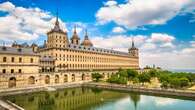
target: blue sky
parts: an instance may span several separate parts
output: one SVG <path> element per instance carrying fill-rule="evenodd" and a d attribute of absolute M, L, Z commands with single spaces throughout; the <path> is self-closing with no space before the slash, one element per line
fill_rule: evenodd
<path fill-rule="evenodd" d="M 53 27 L 55 20 L 56 10 L 59 9 L 59 17 L 61 21 L 61 27 L 68 32 L 70 38 L 72 34 L 72 27 L 76 24 L 78 28 L 78 33 L 82 39 L 83 38 L 84 30 L 87 28 L 91 39 L 97 47 L 112 48 L 116 50 L 125 51 L 130 47 L 131 39 L 133 36 L 136 42 L 136 46 L 140 48 L 140 63 L 142 66 L 156 64 L 157 66 L 161 66 L 165 68 L 177 68 L 181 69 L 186 68 L 191 69 L 195 69 L 195 62 L 193 62 L 195 54 L 195 4 L 193 0 L 153 0 L 112 0 L 46 0 L 0 0 L 0 26 L 4 27 L 0 29 L 0 39 L 1 43 L 5 41 L 8 46 L 14 40 L 18 42 L 27 42 L 29 43 L 36 42 L 41 45 L 46 38 L 46 32 Z M 169 55 L 170 59 L 165 60 Z M 182 63 L 181 60 L 187 61 Z M 164 63 L 168 63 L 165 67 Z"/>

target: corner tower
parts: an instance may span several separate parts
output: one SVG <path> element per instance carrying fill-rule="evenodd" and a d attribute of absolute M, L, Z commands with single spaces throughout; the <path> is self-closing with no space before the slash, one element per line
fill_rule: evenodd
<path fill-rule="evenodd" d="M 54 28 L 50 30 L 47 34 L 48 37 L 46 45 L 46 48 L 62 48 L 67 47 L 69 43 L 67 33 L 68 32 L 64 32 L 60 27 L 58 19 L 58 11 L 57 13 L 56 19 L 55 23 Z"/>
<path fill-rule="evenodd" d="M 139 52 L 138 48 L 136 48 L 134 43 L 134 39 L 132 37 L 132 44 L 131 48 L 129 48 L 128 52 L 129 50 L 129 55 L 132 57 L 139 57 Z"/>

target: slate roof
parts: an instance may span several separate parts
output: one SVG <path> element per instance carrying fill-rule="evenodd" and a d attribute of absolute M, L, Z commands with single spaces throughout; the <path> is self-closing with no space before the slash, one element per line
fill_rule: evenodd
<path fill-rule="evenodd" d="M 10 54 L 23 55 L 31 55 L 36 56 L 39 54 L 34 53 L 32 49 L 33 48 L 20 48 L 10 47 L 0 46 L 0 54 Z"/>
<path fill-rule="evenodd" d="M 95 47 L 87 47 L 79 45 L 70 44 L 69 47 L 71 49 L 79 50 L 88 51 L 96 52 L 100 53 L 104 53 L 118 55 L 122 55 L 126 56 L 130 55 L 126 52 L 123 52 L 110 49 L 107 49 Z"/>
<path fill-rule="evenodd" d="M 115 55 L 125 56 L 129 56 L 129 53 L 125 52 L 118 51 L 110 49 L 106 49 L 97 47 L 88 47 L 80 45 L 69 44 L 67 48 L 63 48 L 66 49 L 68 49 L 82 51 L 95 52 L 99 53 L 103 53 Z M 47 49 L 45 47 L 41 46 L 38 48 L 43 49 Z"/>

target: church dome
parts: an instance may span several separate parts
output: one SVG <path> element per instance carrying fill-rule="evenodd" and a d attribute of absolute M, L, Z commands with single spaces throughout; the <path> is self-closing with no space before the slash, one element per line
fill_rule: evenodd
<path fill-rule="evenodd" d="M 92 42 L 89 40 L 87 33 L 87 30 L 86 33 L 84 40 L 81 44 L 81 45 L 89 47 L 93 46 Z"/>
<path fill-rule="evenodd" d="M 92 42 L 89 40 L 84 40 L 81 44 L 81 45 L 90 47 L 93 46 Z"/>
<path fill-rule="evenodd" d="M 76 40 L 80 40 L 80 39 L 76 31 L 76 25 L 74 28 L 74 32 L 72 36 L 71 40 L 76 39 Z"/>

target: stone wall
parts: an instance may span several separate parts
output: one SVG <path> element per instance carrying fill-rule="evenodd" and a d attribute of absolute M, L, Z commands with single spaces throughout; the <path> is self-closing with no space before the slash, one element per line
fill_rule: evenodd
<path fill-rule="evenodd" d="M 56 73 L 51 73 L 27 74 L 1 74 L 0 77 L 0 90 L 7 89 L 24 88 L 28 87 L 43 86 L 57 85 L 69 83 L 80 82 L 87 82 L 92 80 L 91 75 L 94 72 L 54 72 Z M 104 76 L 103 79 L 107 79 L 107 78 L 111 77 L 111 75 L 116 73 L 116 71 L 100 71 L 99 73 L 103 75 Z"/>

